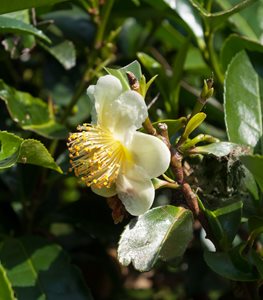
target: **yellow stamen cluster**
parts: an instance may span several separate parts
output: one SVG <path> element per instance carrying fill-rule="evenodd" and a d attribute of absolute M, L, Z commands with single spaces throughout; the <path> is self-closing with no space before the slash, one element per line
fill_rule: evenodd
<path fill-rule="evenodd" d="M 115 140 L 110 131 L 98 125 L 84 124 L 76 129 L 80 132 L 70 134 L 68 141 L 68 146 L 70 153 L 70 162 L 74 171 L 76 176 L 81 178 L 85 182 L 87 186 L 93 186 L 97 188 L 101 188 L 103 187 L 110 188 L 115 181 L 119 173 L 120 169 L 125 153 L 125 149 L 119 141 Z"/>

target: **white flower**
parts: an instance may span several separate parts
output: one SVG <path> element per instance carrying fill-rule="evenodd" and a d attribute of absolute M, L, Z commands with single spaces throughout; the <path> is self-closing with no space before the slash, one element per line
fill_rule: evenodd
<path fill-rule="evenodd" d="M 136 131 L 142 124 L 148 115 L 147 108 L 143 98 L 139 93 L 129 90 L 124 92 L 120 80 L 111 75 L 107 75 L 100 78 L 96 84 L 89 87 L 87 91 L 90 98 L 94 105 L 92 116 L 92 124 L 84 124 L 78 127 L 79 132 L 71 134 L 69 138 L 69 148 L 72 166 L 75 172 L 76 176 L 80 177 L 96 194 L 106 197 L 110 197 L 117 194 L 120 199 L 129 213 L 136 216 L 144 213 L 150 208 L 153 202 L 155 193 L 151 179 L 164 173 L 168 168 L 170 161 L 170 153 L 166 145 L 156 137 Z"/>

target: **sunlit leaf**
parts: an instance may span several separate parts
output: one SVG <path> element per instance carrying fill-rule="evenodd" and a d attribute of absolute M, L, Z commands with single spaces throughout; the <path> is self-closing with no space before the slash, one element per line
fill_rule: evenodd
<path fill-rule="evenodd" d="M 228 2 L 224 0 L 225 1 L 219 1 L 224 4 L 225 10 L 220 12 L 212 13 L 207 12 L 201 5 L 199 1 L 195 0 L 189 0 L 200 13 L 205 20 L 209 23 L 212 28 L 216 28 L 220 25 L 224 23 L 228 18 L 242 10 L 257 1 L 258 0 L 244 0 L 232 7 L 228 5 Z"/>
<path fill-rule="evenodd" d="M 39 38 L 40 39 L 45 41 L 49 43 L 50 41 L 48 37 L 40 30 L 29 24 L 25 23 L 22 21 L 12 18 L 4 16 L 0 16 L 0 32 L 4 33 L 27 34 L 31 34 Z M 2 7 L 2 2 L 1 5 Z"/>
<path fill-rule="evenodd" d="M 263 134 L 262 121 L 261 99 L 260 94 L 259 78 L 244 50 L 235 56 L 228 68 L 226 75 L 224 89 L 225 120 L 226 121 L 227 133 L 230 141 L 236 143 L 248 145 L 254 148 L 258 145 L 260 153 L 263 151 L 263 147 L 261 144 L 261 139 Z"/>
<path fill-rule="evenodd" d="M 167 206 L 157 207 L 134 219 L 127 225 L 119 241 L 118 254 L 119 261 L 126 266 L 132 263 L 137 270 L 144 271 L 150 270 L 154 266 L 158 259 L 165 261 L 180 257 L 185 251 L 188 244 L 192 238 L 192 227 L 193 221 L 191 211 L 180 207 L 171 206 Z"/>
<path fill-rule="evenodd" d="M 0 14 L 16 11 L 29 8 L 43 6 L 50 5 L 61 2 L 65 1 L 67 0 L 24 0 L 14 1 L 2 0 L 1 3 L 0 10 Z"/>
<path fill-rule="evenodd" d="M 183 136 L 186 140 L 190 134 L 203 122 L 206 117 L 206 114 L 202 112 L 195 114 L 189 121 L 186 126 L 185 130 Z"/>
<path fill-rule="evenodd" d="M 1 263 L 0 265 L 0 299 L 5 300 L 16 300 L 15 295 L 14 297 L 14 292 L 12 289 L 11 283 L 10 282 L 8 278 L 5 270 L 2 265 Z"/>
<path fill-rule="evenodd" d="M 9 280 L 19 300 L 52 299 L 70 299 L 87 300 L 92 299 L 89 292 L 84 283 L 78 271 L 69 263 L 69 259 L 59 246 L 47 243 L 42 239 L 34 237 L 16 239 L 7 239 L 2 243 L 0 251 L 0 259 L 2 264 L 6 271 Z"/>
<path fill-rule="evenodd" d="M 67 134 L 66 128 L 60 124 L 56 122 L 54 116 L 50 111 L 47 103 L 40 99 L 36 98 L 29 94 L 24 92 L 18 91 L 4 83 L 1 79 L 0 81 L 0 99 L 4 100 L 6 104 L 11 117 L 16 122 L 25 130 L 29 130 L 38 133 L 38 134 L 48 138 L 65 138 Z"/>
<path fill-rule="evenodd" d="M 203 146 L 199 146 L 194 148 L 194 152 L 204 154 L 211 154 L 215 156 L 220 157 L 225 156 L 229 154 L 234 150 L 240 148 L 240 146 L 236 144 L 228 142 L 219 142 L 217 143 L 213 143 Z"/>
<path fill-rule="evenodd" d="M 105 68 L 106 71 L 110 74 L 118 78 L 121 82 L 124 89 L 126 90 L 130 89 L 130 88 L 126 73 L 129 72 L 133 73 L 137 79 L 139 81 L 142 75 L 141 68 L 141 67 L 138 61 L 135 60 L 135 61 L 124 67 L 117 69 L 109 68 Z"/>
<path fill-rule="evenodd" d="M 36 140 L 28 139 L 25 140 L 13 134 L 4 131 L 0 131 L 0 169 L 2 169 L 10 167 L 16 163 L 24 163 L 32 164 L 52 169 L 62 174 L 62 171 L 56 163 L 48 151 L 42 143 Z"/>
<path fill-rule="evenodd" d="M 76 50 L 74 44 L 70 41 L 66 40 L 62 42 L 61 43 L 54 46 L 50 47 L 42 43 L 39 44 L 56 59 L 57 59 L 66 70 L 68 70 L 74 67 L 76 63 Z"/>

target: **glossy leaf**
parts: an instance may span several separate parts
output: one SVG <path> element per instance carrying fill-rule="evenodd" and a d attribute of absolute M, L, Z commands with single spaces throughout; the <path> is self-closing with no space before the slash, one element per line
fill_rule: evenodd
<path fill-rule="evenodd" d="M 189 121 L 186 126 L 185 130 L 183 136 L 186 140 L 190 134 L 203 122 L 206 117 L 206 114 L 202 112 L 195 114 Z"/>
<path fill-rule="evenodd" d="M 246 53 L 242 51 L 235 56 L 228 68 L 226 75 L 224 89 L 224 95 L 225 117 L 228 137 L 231 142 L 252 146 L 253 148 L 258 144 L 261 152 L 263 151 L 263 147 L 261 144 L 261 138 L 263 134 L 262 123 L 262 116 L 260 92 L 259 79 Z"/>
<path fill-rule="evenodd" d="M 0 132 L 0 169 L 10 167 L 16 163 L 19 157 L 19 151 L 21 144 L 23 141 L 23 139 L 13 134 L 7 132 L 1 131 Z"/>
<path fill-rule="evenodd" d="M 14 297 L 14 292 L 13 292 L 11 284 L 8 278 L 5 270 L 2 265 L 1 263 L 0 266 L 0 299 L 3 300 L 16 300 L 15 295 Z"/>
<path fill-rule="evenodd" d="M 43 144 L 39 141 L 31 139 L 27 139 L 25 140 L 13 134 L 4 131 L 0 131 L 0 169 L 2 169 L 10 167 L 16 163 L 24 163 L 32 164 L 40 166 L 54 170 L 62 174 L 62 171 L 56 163 L 48 151 Z"/>
<path fill-rule="evenodd" d="M 74 67 L 76 63 L 76 50 L 74 44 L 70 41 L 66 40 L 61 43 L 54 46 L 50 47 L 42 43 L 39 44 L 56 59 L 57 59 L 66 70 L 68 70 Z"/>
<path fill-rule="evenodd" d="M 196 38 L 198 43 L 199 43 L 200 48 L 204 48 L 205 46 L 204 39 L 204 35 L 201 16 L 200 16 L 199 12 L 197 12 L 191 3 L 187 0 L 180 0 L 176 1 L 176 6 L 175 10 L 188 26 L 191 30 Z"/>
<path fill-rule="evenodd" d="M 15 292 L 19 300 L 54 299 L 70 299 L 87 300 L 91 299 L 90 294 L 83 281 L 80 277 L 79 273 L 69 262 L 68 258 L 59 246 L 47 243 L 42 239 L 34 237 L 28 237 L 17 239 L 8 239 L 3 242 L 0 251 L 0 259 Z"/>
<path fill-rule="evenodd" d="M 0 32 L 3 33 L 27 34 L 31 34 L 39 38 L 40 39 L 45 41 L 49 43 L 50 41 L 49 39 L 41 30 L 37 29 L 33 26 L 17 19 L 4 16 L 0 16 Z M 2 2 L 1 5 L 2 7 Z"/>
<path fill-rule="evenodd" d="M 221 62 L 224 69 L 227 69 L 227 67 L 230 62 L 235 55 L 242 50 L 246 50 L 256 52 L 263 53 L 263 46 L 261 43 L 257 42 L 245 37 L 237 35 L 238 34 L 231 34 L 225 41 L 222 48 L 220 55 Z"/>
<path fill-rule="evenodd" d="M 139 81 L 142 75 L 141 68 L 141 67 L 138 61 L 134 60 L 136 61 L 134 61 L 128 65 L 122 68 L 117 69 L 109 68 L 105 68 L 106 71 L 110 74 L 118 78 L 121 82 L 124 89 L 126 90 L 130 89 L 129 83 L 127 77 L 126 72 L 131 72 L 134 74 L 138 81 Z"/>
<path fill-rule="evenodd" d="M 1 3 L 0 10 L 0 14 L 7 13 L 14 11 L 16 11 L 29 8 L 43 6 L 50 5 L 61 2 L 65 1 L 67 0 L 24 0 L 14 1 L 2 0 Z"/>
<path fill-rule="evenodd" d="M 249 270 L 246 272 L 235 265 L 231 259 L 231 256 L 227 253 L 214 252 L 210 252 L 206 251 L 204 254 L 204 258 L 207 264 L 212 270 L 218 274 L 223 277 L 231 280 L 244 281 L 254 281 L 258 279 L 257 273 L 256 275 L 255 272 Z"/>
<path fill-rule="evenodd" d="M 263 191 L 263 172 L 262 174 L 263 166 L 263 156 L 257 155 L 243 155 L 245 156 L 241 156 L 240 159 L 242 162 L 246 167 L 253 175 L 262 191 Z"/>
<path fill-rule="evenodd" d="M 1 79 L 0 81 L 0 99 L 4 100 L 6 104 L 11 117 L 16 122 L 25 130 L 29 130 L 38 133 L 38 134 L 48 138 L 65 138 L 67 134 L 67 131 L 65 127 L 55 121 L 54 115 L 50 111 L 47 103 L 40 99 L 36 98 L 29 94 L 24 92 L 18 91 L 4 83 Z"/>
<path fill-rule="evenodd" d="M 228 142 L 216 142 L 218 143 L 213 143 L 203 146 L 199 146 L 194 148 L 194 152 L 196 153 L 213 155 L 217 157 L 220 157 L 225 156 L 229 154 L 234 150 L 237 148 L 241 147 L 240 146 L 236 144 Z"/>
<path fill-rule="evenodd" d="M 192 228 L 193 220 L 191 211 L 183 208 L 168 205 L 166 206 L 158 207 L 150 210 L 144 214 L 132 220 L 126 227 L 119 242 L 118 253 L 119 261 L 126 266 L 132 263 L 137 270 L 144 271 L 150 270 L 154 266 L 158 259 L 166 261 L 182 256 L 185 251 L 188 244 L 192 238 Z"/>

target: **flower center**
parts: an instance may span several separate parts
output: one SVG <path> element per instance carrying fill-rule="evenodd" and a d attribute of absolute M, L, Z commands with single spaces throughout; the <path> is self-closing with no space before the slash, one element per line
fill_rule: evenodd
<path fill-rule="evenodd" d="M 127 149 L 122 145 L 120 141 L 115 140 L 111 132 L 105 128 L 104 128 L 99 125 L 84 124 L 77 128 L 79 132 L 70 134 L 68 146 L 70 152 L 71 164 L 76 176 L 80 177 L 88 186 L 93 186 L 97 188 L 101 188 L 103 187 L 110 188 L 117 178 L 123 161 L 127 154 Z"/>

